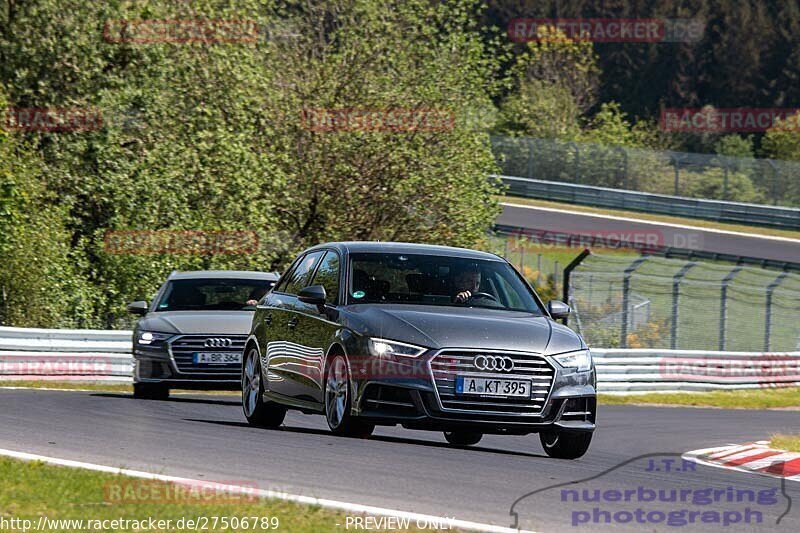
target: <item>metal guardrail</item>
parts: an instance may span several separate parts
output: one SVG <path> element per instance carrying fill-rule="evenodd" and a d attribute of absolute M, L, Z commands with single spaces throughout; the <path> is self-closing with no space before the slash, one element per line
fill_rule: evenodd
<path fill-rule="evenodd" d="M 497 176 L 508 188 L 507 193 L 513 196 L 567 202 L 575 204 L 628 210 L 710 220 L 721 222 L 757 225 L 785 229 L 800 229 L 800 208 L 781 207 L 664 195 L 627 190 L 510 176 Z"/>
<path fill-rule="evenodd" d="M 800 386 L 800 352 L 767 354 L 761 353 L 639 349 L 607 349 L 593 348 L 592 352 L 597 367 L 599 392 L 616 393 L 676 391 L 699 391 Z M 0 380 L 60 380 L 130 382 L 132 378 L 131 331 L 51 330 L 0 327 Z M 107 346 L 99 352 L 98 346 Z"/>
<path fill-rule="evenodd" d="M 0 327 L 0 380 L 36 380 L 130 382 L 132 378 L 132 331 L 70 330 L 64 330 Z"/>
<path fill-rule="evenodd" d="M 634 349 L 591 349 L 597 369 L 598 391 L 609 393 L 702 391 L 769 388 L 800 386 L 800 352 L 779 353 L 730 352 L 681 350 Z"/>

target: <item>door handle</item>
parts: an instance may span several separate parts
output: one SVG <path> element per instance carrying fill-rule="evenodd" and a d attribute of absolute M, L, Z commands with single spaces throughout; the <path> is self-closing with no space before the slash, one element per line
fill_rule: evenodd
<path fill-rule="evenodd" d="M 264 322 L 266 326 L 269 326 L 271 324 L 272 320 L 272 314 L 270 313 L 264 318 Z"/>
<path fill-rule="evenodd" d="M 298 321 L 297 317 L 293 317 L 288 320 L 287 325 L 289 328 L 293 328 L 297 326 L 298 322 Z"/>

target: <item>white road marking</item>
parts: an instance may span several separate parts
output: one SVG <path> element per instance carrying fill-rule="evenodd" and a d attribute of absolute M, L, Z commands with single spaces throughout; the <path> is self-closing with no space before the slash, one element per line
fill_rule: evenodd
<path fill-rule="evenodd" d="M 567 214 L 584 216 L 603 219 L 629 222 L 687 230 L 736 236 L 784 242 L 795 244 L 800 244 L 800 239 L 770 235 L 757 234 L 735 231 L 686 225 L 674 223 L 664 222 L 611 215 L 570 210 L 557 208 L 533 206 L 506 202 L 500 202 L 501 206 L 513 207 Z"/>
<path fill-rule="evenodd" d="M 745 450 L 729 455 L 717 456 L 711 456 L 711 458 L 715 460 L 719 460 L 723 462 L 727 462 L 761 454 L 767 451 L 769 451 L 768 448 L 757 447 Z"/>
<path fill-rule="evenodd" d="M 709 455 L 710 458 L 715 459 L 721 459 L 726 456 L 754 448 L 751 446 L 731 446 L 726 448 L 722 450 Z"/>
<path fill-rule="evenodd" d="M 410 512 L 392 509 L 292 494 L 276 491 L 236 485 L 215 484 L 215 488 L 226 493 L 256 496 L 309 505 L 313 505 L 336 510 L 371 515 L 396 517 L 431 524 L 445 524 L 449 527 L 476 531 L 506 533 L 529 532 L 507 527 L 438 516 Z M 53 465 L 74 468 L 80 468 L 95 471 L 192 486 L 208 484 L 207 480 L 198 480 L 139 471 L 33 454 L 0 448 L 0 455 L 26 461 L 38 461 Z"/>

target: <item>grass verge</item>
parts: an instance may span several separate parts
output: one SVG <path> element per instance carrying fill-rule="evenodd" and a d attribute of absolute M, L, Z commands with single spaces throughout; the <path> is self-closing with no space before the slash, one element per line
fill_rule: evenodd
<path fill-rule="evenodd" d="M 348 514 L 316 506 L 216 492 L 207 486 L 191 489 L 173 484 L 124 476 L 22 461 L 0 457 L 0 527 L 2 531 L 22 530 L 22 523 L 13 524 L 12 519 L 30 520 L 28 531 L 35 530 L 41 517 L 50 519 L 43 531 L 77 531 L 81 530 L 126 531 L 266 531 L 270 530 L 306 532 L 331 531 L 344 528 Z M 171 520 L 171 527 L 147 525 L 150 517 L 156 520 Z M 65 520 L 83 520 L 82 528 L 75 522 L 66 524 Z M 96 521 L 99 527 L 87 527 L 87 520 Z M 133 522 L 109 522 L 119 520 L 140 521 L 139 527 Z M 188 519 L 196 521 L 190 528 L 187 523 Z M 233 480 L 221 480 L 222 483 L 234 484 Z"/>
<path fill-rule="evenodd" d="M 710 407 L 732 409 L 800 408 L 800 388 L 791 388 L 701 392 L 691 393 L 655 393 L 636 395 L 616 395 L 600 394 L 598 400 L 601 405 L 649 405 Z"/>
<path fill-rule="evenodd" d="M 772 437 L 770 443 L 771 447 L 793 452 L 800 452 L 800 435 L 791 435 L 777 434 Z"/>
<path fill-rule="evenodd" d="M 700 219 L 660 215 L 634 211 L 599 208 L 588 206 L 510 196 L 497 196 L 496 199 L 501 202 L 542 207 L 547 207 L 589 213 L 633 218 L 650 221 L 684 225 L 705 228 L 741 232 L 759 235 L 774 236 L 800 239 L 800 231 L 787 230 L 758 226 L 722 223 Z"/>

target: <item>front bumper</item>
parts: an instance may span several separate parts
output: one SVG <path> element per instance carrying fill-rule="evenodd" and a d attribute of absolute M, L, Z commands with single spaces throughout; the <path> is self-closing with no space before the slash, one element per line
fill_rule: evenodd
<path fill-rule="evenodd" d="M 595 371 L 569 373 L 549 358 L 536 354 L 526 354 L 546 362 L 552 372 L 546 395 L 532 396 L 529 402 L 514 403 L 510 400 L 489 398 L 483 407 L 479 401 L 461 402 L 470 405 L 465 409 L 448 408 L 459 402 L 443 402 L 442 383 L 447 387 L 447 381 L 441 379 L 437 382 L 430 364 L 438 353 L 422 361 L 396 361 L 397 365 L 406 365 L 414 369 L 397 372 L 407 377 L 369 375 L 360 380 L 360 369 L 356 367 L 353 374 L 357 390 L 352 414 L 368 419 L 377 424 L 392 425 L 399 424 L 412 429 L 442 430 L 467 429 L 484 433 L 511 434 L 525 434 L 551 430 L 579 432 L 593 432 L 595 427 L 597 405 Z M 503 373 L 485 373 L 486 377 L 503 377 Z M 424 364 L 426 372 L 419 372 L 420 364 Z M 455 400 L 461 399 L 451 396 Z"/>
<path fill-rule="evenodd" d="M 185 334 L 173 337 L 157 346 L 145 346 L 135 345 L 133 354 L 134 364 L 134 383 L 161 383 L 171 387 L 204 390 L 239 390 L 241 386 L 241 363 L 221 365 L 196 365 L 191 362 L 191 352 L 213 352 L 222 350 L 218 348 L 201 346 L 205 338 L 220 338 L 220 335 Z M 239 335 L 224 335 L 225 339 L 231 338 L 231 346 L 224 349 L 224 351 L 242 353 L 247 336 Z"/>

